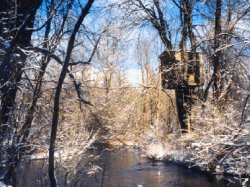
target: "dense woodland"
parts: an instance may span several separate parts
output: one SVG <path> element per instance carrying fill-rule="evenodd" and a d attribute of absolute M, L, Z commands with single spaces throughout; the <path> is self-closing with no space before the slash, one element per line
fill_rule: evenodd
<path fill-rule="evenodd" d="M 51 187 L 57 186 L 55 171 L 55 163 L 66 170 L 70 181 L 77 172 L 82 155 L 92 144 L 101 143 L 109 147 L 124 146 L 142 147 L 146 156 L 156 159 L 170 160 L 214 173 L 232 174 L 244 183 L 250 174 L 250 70 L 250 0 L 244 0 L 62 0 L 1 0 L 0 5 L 0 154 L 1 180 L 12 181 L 16 167 L 30 157 L 48 157 L 48 174 Z M 162 54 L 167 55 L 169 60 L 164 60 L 165 66 L 162 66 Z M 197 84 L 189 85 L 192 76 Z M 165 75 L 172 75 L 171 81 Z M 202 57 L 197 56 L 198 52 Z"/>

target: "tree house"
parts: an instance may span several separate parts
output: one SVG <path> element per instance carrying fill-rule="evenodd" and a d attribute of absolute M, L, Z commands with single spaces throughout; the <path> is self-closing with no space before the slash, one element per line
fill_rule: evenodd
<path fill-rule="evenodd" d="M 183 87 L 186 86 L 193 88 L 202 86 L 204 83 L 204 74 L 203 61 L 203 57 L 202 53 L 198 52 L 196 52 L 196 56 L 195 58 L 191 58 L 191 52 L 187 52 L 185 57 L 186 61 L 187 62 L 182 62 L 181 57 L 181 52 L 175 51 L 169 51 L 171 52 L 164 51 L 159 57 L 160 62 L 160 66 L 161 78 L 163 88 L 168 89 L 175 89 L 179 86 Z"/>

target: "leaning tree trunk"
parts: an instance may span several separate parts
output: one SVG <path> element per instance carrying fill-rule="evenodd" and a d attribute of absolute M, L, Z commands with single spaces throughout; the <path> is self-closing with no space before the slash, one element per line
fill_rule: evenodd
<path fill-rule="evenodd" d="M 54 172 L 54 159 L 55 145 L 57 133 L 58 121 L 59 117 L 60 97 L 62 87 L 64 80 L 66 76 L 72 51 L 73 51 L 76 35 L 85 17 L 88 13 L 94 1 L 95 0 L 88 0 L 87 4 L 86 5 L 82 10 L 81 14 L 78 19 L 76 25 L 75 23 L 74 29 L 70 37 L 68 44 L 67 51 L 63 66 L 60 75 L 56 88 L 56 91 L 54 101 L 54 107 L 52 120 L 51 131 L 50 139 L 49 152 L 49 166 L 48 170 L 49 174 L 50 184 L 51 187 L 55 187 L 58 185 L 57 184 Z"/>
<path fill-rule="evenodd" d="M 43 54 L 42 58 L 41 59 L 41 67 L 37 77 L 36 83 L 35 87 L 33 91 L 33 96 L 32 101 L 27 111 L 27 115 L 25 117 L 24 123 L 19 134 L 18 142 L 22 144 L 26 143 L 30 132 L 31 125 L 35 115 L 37 103 L 41 95 L 41 91 L 43 83 L 43 78 L 47 67 L 49 63 L 51 58 L 49 54 Z M 47 51 L 52 53 L 56 50 L 57 46 L 57 41 L 52 44 L 50 44 L 49 40 L 50 42 L 49 36 L 50 34 L 52 21 L 51 16 L 55 11 L 55 1 L 51 0 L 47 6 L 47 22 L 44 35 L 43 44 L 43 49 Z M 62 33 L 62 32 L 67 20 L 69 12 L 73 4 L 73 0 L 70 0 L 67 5 L 67 9 L 63 17 L 62 23 L 61 23 L 59 32 L 56 33 L 58 37 L 59 38 Z M 74 79 L 75 78 L 70 75 L 70 76 L 74 81 Z"/>

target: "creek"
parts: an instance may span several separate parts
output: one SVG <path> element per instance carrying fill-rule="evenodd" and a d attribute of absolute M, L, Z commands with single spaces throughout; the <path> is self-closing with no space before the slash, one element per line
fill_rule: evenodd
<path fill-rule="evenodd" d="M 65 177 L 65 171 L 62 170 L 57 172 L 59 186 L 93 187 L 225 187 L 238 187 L 241 185 L 236 181 L 232 182 L 232 177 L 230 182 L 224 179 L 218 179 L 218 176 L 211 175 L 192 169 L 187 168 L 173 163 L 167 162 L 154 161 L 141 157 L 142 152 L 138 149 L 122 149 L 108 150 L 103 148 L 101 149 L 97 149 L 89 150 L 83 157 L 82 163 L 85 163 L 85 169 L 79 169 L 75 176 L 71 176 L 71 180 L 69 183 L 69 176 Z M 15 178 L 15 186 L 20 187 L 46 187 L 49 183 L 47 175 L 47 160 L 42 159 L 40 160 L 32 160 L 24 162 L 18 167 Z M 89 157 L 96 159 L 91 161 Z M 98 167 L 96 165 L 100 166 L 102 170 Z M 246 187 L 250 187 L 249 183 Z M 98 171 L 95 174 L 94 170 Z"/>

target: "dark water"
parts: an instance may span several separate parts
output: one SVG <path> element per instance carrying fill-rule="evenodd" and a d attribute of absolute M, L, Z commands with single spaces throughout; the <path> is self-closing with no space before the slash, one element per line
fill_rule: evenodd
<path fill-rule="evenodd" d="M 192 170 L 172 163 L 158 162 L 152 162 L 145 158 L 141 158 L 139 151 L 132 149 L 131 150 L 125 149 L 118 149 L 120 150 L 104 151 L 99 151 L 97 150 L 90 152 L 83 157 L 87 158 L 91 155 L 96 156 L 99 152 L 100 158 L 94 161 L 91 161 L 87 159 L 83 159 L 81 167 L 82 165 L 86 168 L 79 168 L 77 173 L 73 175 L 68 175 L 66 180 L 65 173 L 62 169 L 58 175 L 58 180 L 59 186 L 95 187 L 225 187 L 237 187 L 242 186 L 238 183 L 229 183 L 223 180 L 217 180 L 215 176 L 207 175 L 201 172 Z M 30 161 L 20 166 L 16 175 L 16 187 L 44 187 L 49 185 L 48 178 L 46 173 L 47 169 L 46 160 L 37 160 L 35 161 Z M 92 175 L 88 175 L 86 170 L 92 167 L 95 164 L 99 165 L 103 170 Z"/>

